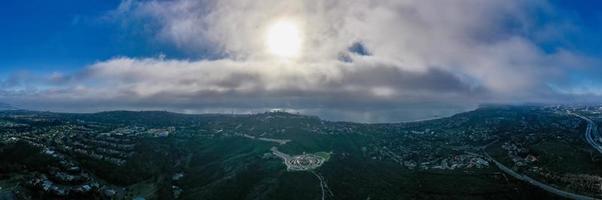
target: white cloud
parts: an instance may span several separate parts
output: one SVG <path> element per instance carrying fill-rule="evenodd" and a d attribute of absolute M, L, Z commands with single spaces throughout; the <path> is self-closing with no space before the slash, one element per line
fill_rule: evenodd
<path fill-rule="evenodd" d="M 552 65 L 563 62 L 563 55 L 542 52 L 532 40 L 521 33 L 525 31 L 535 32 L 539 35 L 550 35 L 543 33 L 551 31 L 557 32 L 562 30 L 541 27 L 528 13 L 532 10 L 547 10 L 552 8 L 543 1 L 480 1 L 468 0 L 436 2 L 408 0 L 395 0 L 373 1 L 366 0 L 300 1 L 282 1 L 278 0 L 258 1 L 234 0 L 216 1 L 177 0 L 179 1 L 147 1 L 138 3 L 120 12 L 124 16 L 132 16 L 136 19 L 149 18 L 156 22 L 158 27 L 157 36 L 192 51 L 196 49 L 215 51 L 216 54 L 224 54 L 243 62 L 251 60 L 266 59 L 264 35 L 268 25 L 279 18 L 291 18 L 301 23 L 305 34 L 305 60 L 333 60 L 355 42 L 360 41 L 367 46 L 374 56 L 384 60 L 390 60 L 409 70 L 423 70 L 434 67 L 456 72 L 472 77 L 487 87 L 504 92 L 514 92 L 516 88 L 540 87 L 540 76 L 554 76 L 561 67 Z M 124 4 L 131 5 L 127 0 Z"/>
<path fill-rule="evenodd" d="M 572 66 L 589 66 L 593 60 L 567 50 L 544 51 L 535 42 L 562 36 L 563 27 L 572 28 L 563 22 L 559 28 L 550 29 L 554 24 L 541 24 L 534 18 L 533 9 L 544 14 L 553 8 L 544 1 L 469 0 L 447 1 L 387 0 L 374 1 L 366 0 L 293 1 L 273 0 L 256 1 L 238 0 L 208 0 L 140 1 L 126 0 L 109 15 L 114 19 L 146 29 L 151 27 L 156 38 L 191 53 L 222 55 L 214 60 L 182 60 L 158 58 L 116 58 L 96 63 L 79 73 L 68 75 L 61 73 L 49 75 L 57 83 L 49 88 L 8 87 L 2 91 L 4 99 L 58 107 L 69 101 L 75 110 L 95 102 L 101 106 L 93 108 L 164 108 L 183 111 L 212 111 L 232 108 L 242 111 L 278 107 L 286 107 L 311 113 L 320 113 L 337 118 L 377 121 L 395 121 L 432 116 L 428 111 L 426 115 L 399 116 L 404 110 L 418 113 L 417 108 L 429 108 L 448 111 L 457 109 L 433 105 L 447 105 L 463 109 L 487 102 L 555 101 L 553 90 L 548 87 L 550 82 L 560 82 L 566 79 L 565 72 L 573 70 Z M 293 20 L 300 25 L 304 38 L 303 59 L 288 62 L 274 59 L 266 51 L 264 36 L 267 28 L 272 22 L 284 18 Z M 348 52 L 348 47 L 360 41 L 372 55 L 362 56 Z M 340 61 L 341 55 L 345 55 L 351 62 Z"/>

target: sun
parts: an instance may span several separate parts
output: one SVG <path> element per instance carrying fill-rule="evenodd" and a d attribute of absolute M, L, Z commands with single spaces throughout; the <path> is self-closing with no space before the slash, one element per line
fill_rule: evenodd
<path fill-rule="evenodd" d="M 275 56 L 282 58 L 295 58 L 299 57 L 301 53 L 302 43 L 302 38 L 301 31 L 298 25 L 292 21 L 288 20 L 281 20 L 275 22 L 269 26 L 267 30 L 266 39 L 266 46 L 269 53 Z"/>

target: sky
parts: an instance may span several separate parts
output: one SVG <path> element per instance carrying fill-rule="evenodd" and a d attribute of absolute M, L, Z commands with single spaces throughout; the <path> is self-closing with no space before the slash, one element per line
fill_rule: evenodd
<path fill-rule="evenodd" d="M 110 110 L 163 110 L 187 113 L 254 113 L 277 109 L 319 116 L 326 119 L 362 122 L 399 122 L 445 116 L 472 109 L 484 104 L 594 104 L 602 101 L 602 14 L 599 10 L 602 2 L 562 0 L 491 0 L 487 1 L 467 0 L 433 1 L 409 0 L 311 0 L 303 1 L 269 0 L 258 1 L 236 0 L 96 0 L 82 1 L 8 0 L 0 4 L 0 101 L 22 108 L 63 112 L 94 112 Z"/>

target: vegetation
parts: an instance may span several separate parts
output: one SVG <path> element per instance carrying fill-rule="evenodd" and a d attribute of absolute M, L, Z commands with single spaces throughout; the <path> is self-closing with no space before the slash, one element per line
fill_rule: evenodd
<path fill-rule="evenodd" d="M 316 117 L 277 112 L 252 115 L 188 115 L 163 112 L 108 112 L 92 114 L 70 114 L 17 111 L 0 112 L 0 120 L 6 127 L 0 131 L 3 143 L 0 147 L 0 174 L 8 174 L 0 184 L 7 186 L 25 182 L 32 175 L 66 169 L 60 161 L 67 161 L 81 167 L 82 171 L 93 175 L 92 181 L 103 185 L 88 197 L 100 198 L 103 194 L 101 188 L 113 188 L 118 193 L 112 198 L 183 199 L 321 199 L 323 190 L 338 199 L 529 199 L 537 197 L 554 198 L 547 193 L 528 184 L 504 175 L 491 163 L 487 163 L 485 153 L 517 170 L 570 191 L 586 193 L 590 191 L 574 185 L 565 187 L 573 176 L 566 178 L 564 174 L 602 175 L 601 161 L 582 138 L 585 125 L 581 120 L 554 109 L 538 107 L 518 107 L 494 106 L 441 119 L 410 123 L 380 124 L 365 124 L 323 121 Z M 272 146 L 289 155 L 312 153 L 327 160 L 319 168 L 308 171 L 288 171 L 282 160 L 271 153 Z M 59 157 L 44 153 L 48 148 L 63 156 Z M 24 173 L 19 182 L 9 178 Z M 80 187 L 74 183 L 63 187 Z"/>

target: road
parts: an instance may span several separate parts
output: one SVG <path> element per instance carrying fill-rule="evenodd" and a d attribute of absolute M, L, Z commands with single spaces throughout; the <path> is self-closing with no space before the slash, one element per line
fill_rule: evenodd
<path fill-rule="evenodd" d="M 247 138 L 255 140 L 259 140 L 269 142 L 279 143 L 277 144 L 281 145 L 285 145 L 285 144 L 290 142 L 293 140 L 285 139 L 277 139 L 271 138 L 259 137 L 251 136 L 253 135 L 242 134 L 242 136 Z"/>
<path fill-rule="evenodd" d="M 334 195 L 330 189 L 329 188 L 325 180 L 324 181 L 324 177 L 313 171 L 311 171 L 312 174 L 316 176 L 319 180 L 320 181 L 320 185 L 322 193 L 322 200 L 325 200 L 326 195 L 327 195 L 326 191 L 328 191 L 328 195 L 334 199 Z"/>
<path fill-rule="evenodd" d="M 324 200 L 325 200 L 325 191 L 322 177 L 315 173 L 316 172 L 311 171 L 313 175 L 314 174 L 319 180 L 320 182 L 321 192 L 322 190 L 322 195 L 321 199 Z"/>
<path fill-rule="evenodd" d="M 596 136 L 593 134 L 597 134 L 598 132 L 598 127 L 593 120 L 581 115 L 567 111 L 570 114 L 578 117 L 588 122 L 588 125 L 585 134 L 586 141 L 594 148 L 600 153 L 602 153 L 602 145 L 595 140 Z"/>
<path fill-rule="evenodd" d="M 273 154 L 281 158 L 287 166 L 288 167 L 289 160 L 293 159 L 292 158 L 291 156 L 285 153 L 279 151 L 277 147 L 272 147 L 271 150 Z"/>
<path fill-rule="evenodd" d="M 493 159 L 489 154 L 485 153 L 485 154 L 487 158 L 495 163 L 497 167 L 506 173 L 516 178 L 517 179 L 524 181 L 533 185 L 546 191 L 563 197 L 566 198 L 578 200 L 596 200 L 596 198 L 590 197 L 569 192 L 561 190 L 538 181 L 528 176 L 521 174 L 518 173 L 507 167 L 501 163 Z"/>
<path fill-rule="evenodd" d="M 321 200 L 325 200 L 327 194 L 328 195 L 333 199 L 334 199 L 334 195 L 333 193 L 328 186 L 326 181 L 323 176 L 322 176 L 312 170 L 310 172 L 315 176 L 317 177 L 320 182 L 321 191 Z M 295 167 L 290 167 L 290 160 L 295 158 L 287 154 L 279 151 L 276 147 L 272 147 L 271 150 L 273 154 L 279 157 L 284 160 L 284 162 L 287 166 L 287 170 L 288 170 Z M 325 192 L 327 191 L 328 193 Z"/>
<path fill-rule="evenodd" d="M 596 198 L 591 197 L 569 192 L 561 190 L 541 182 L 534 179 L 528 176 L 519 173 L 514 171 L 491 157 L 489 154 L 485 153 L 486 157 L 490 160 L 495 163 L 497 167 L 506 173 L 518 179 L 526 182 L 531 184 L 546 191 L 566 198 L 580 200 L 595 200 Z M 595 136 L 592 134 L 597 133 L 598 129 L 596 124 L 590 119 L 581 115 L 568 111 L 566 112 L 570 114 L 586 120 L 589 123 L 585 132 L 585 137 L 587 141 L 590 145 L 601 153 L 602 153 L 602 146 L 594 140 Z"/>

